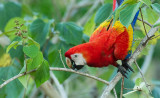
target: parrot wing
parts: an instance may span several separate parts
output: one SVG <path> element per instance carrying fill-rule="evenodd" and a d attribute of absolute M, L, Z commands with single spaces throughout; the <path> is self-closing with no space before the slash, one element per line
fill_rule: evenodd
<path fill-rule="evenodd" d="M 115 47 L 114 52 L 114 56 L 118 59 L 123 60 L 128 58 L 131 54 L 131 50 L 133 39 L 133 30 L 131 25 L 129 25 L 128 29 L 122 25 L 118 20 L 113 27 L 117 32 L 114 32 L 118 34 L 118 35 L 114 44 L 114 49 Z"/>
<path fill-rule="evenodd" d="M 113 17 L 111 17 L 111 19 L 106 20 L 98 26 L 98 27 L 92 34 L 90 38 L 89 42 L 93 41 L 100 37 L 102 35 L 104 34 L 102 33 L 106 33 L 109 29 L 111 26 L 113 19 Z"/>

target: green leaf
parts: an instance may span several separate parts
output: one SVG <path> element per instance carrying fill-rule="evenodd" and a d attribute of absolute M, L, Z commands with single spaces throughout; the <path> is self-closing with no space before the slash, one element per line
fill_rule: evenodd
<path fill-rule="evenodd" d="M 82 33 L 83 29 L 75 24 L 76 23 L 70 22 L 66 22 L 64 23 L 60 23 L 56 25 L 56 29 L 60 31 L 60 35 L 67 43 L 75 45 L 83 43 L 82 42 L 82 37 L 83 31 Z"/>
<path fill-rule="evenodd" d="M 25 75 L 23 76 L 18 78 L 22 85 L 27 89 L 28 80 L 27 82 L 28 78 L 29 80 L 29 75 Z"/>
<path fill-rule="evenodd" d="M 85 23 L 84 30 L 83 31 L 86 35 L 91 36 L 91 35 L 93 32 L 95 28 L 96 23 L 95 25 L 94 20 L 95 16 L 94 14 L 86 24 Z"/>
<path fill-rule="evenodd" d="M 120 21 L 124 26 L 128 27 L 131 23 L 133 20 L 135 15 L 139 9 L 139 7 L 143 4 L 140 2 L 135 4 L 129 5 L 120 12 L 120 16 L 119 19 L 120 17 Z"/>
<path fill-rule="evenodd" d="M 1 45 L 0 46 L 0 59 L 2 57 L 5 52 L 5 51 Z"/>
<path fill-rule="evenodd" d="M 150 24 L 154 24 L 158 19 L 159 18 L 159 14 L 154 11 L 153 9 L 144 7 L 142 10 L 144 20 L 148 21 Z M 151 15 L 151 13 L 152 13 L 152 14 Z M 148 28 L 147 27 L 147 29 L 148 29 Z"/>
<path fill-rule="evenodd" d="M 14 41 L 7 47 L 6 52 L 8 53 L 12 47 L 13 47 L 19 43 L 18 41 Z"/>
<path fill-rule="evenodd" d="M 160 22 L 155 24 L 152 26 L 155 27 L 160 26 Z"/>
<path fill-rule="evenodd" d="M 142 79 L 141 78 L 137 78 L 135 82 L 136 87 L 137 86 L 141 86 L 140 85 L 142 81 Z"/>
<path fill-rule="evenodd" d="M 134 4 L 138 2 L 140 0 L 124 0 L 122 4 L 120 5 L 122 6 L 126 4 Z"/>
<path fill-rule="evenodd" d="M 24 46 L 23 48 L 23 52 L 28 56 L 32 58 L 36 57 L 38 53 L 39 50 L 37 46 L 35 45 L 31 45 L 29 46 Z"/>
<path fill-rule="evenodd" d="M 31 37 L 32 38 L 42 46 L 44 43 L 46 39 L 47 35 L 49 32 L 50 26 L 53 21 L 48 21 L 50 22 L 46 23 L 42 20 L 40 19 L 36 19 L 35 22 L 34 20 L 30 26 L 29 31 L 30 31 L 29 34 Z"/>
<path fill-rule="evenodd" d="M 50 75 L 49 70 L 49 65 L 47 61 L 45 59 L 42 64 L 40 66 L 35 73 L 31 74 L 34 76 L 35 83 L 36 81 L 36 86 L 38 87 L 42 84 L 49 79 Z"/>
<path fill-rule="evenodd" d="M 156 3 L 152 4 L 151 3 L 152 8 L 159 13 L 160 13 L 160 4 Z"/>
<path fill-rule="evenodd" d="M 23 96 L 22 94 L 21 96 L 21 92 L 23 92 L 23 87 L 21 83 L 20 83 L 18 79 L 15 79 L 15 80 L 9 83 L 1 89 L 0 90 L 0 98 L 22 98 Z M 1 84 L 5 81 L 3 80 L 7 80 L 17 75 L 17 73 L 18 75 L 21 68 L 21 65 L 18 65 L 14 64 L 16 65 L 2 68 L 0 68 L 1 75 L 0 73 L 0 84 Z M 5 97 L 1 97 L 1 95 L 3 96 L 7 96 Z"/>
<path fill-rule="evenodd" d="M 19 21 L 20 26 L 21 24 L 25 24 L 21 27 L 21 30 L 27 30 L 27 26 L 25 25 L 26 21 L 25 23 L 24 19 L 17 17 L 10 19 L 7 23 L 4 30 L 6 34 L 6 36 L 7 34 L 12 41 L 15 37 L 17 37 L 15 34 L 17 31 L 13 28 L 17 26 L 15 23 L 15 21 Z"/>
<path fill-rule="evenodd" d="M 40 44 L 35 41 L 30 37 L 28 37 L 28 45 L 36 45 L 40 50 Z"/>
<path fill-rule="evenodd" d="M 8 2 L 4 4 L 0 3 L 0 30 L 4 31 L 4 29 L 7 23 L 11 18 L 16 17 L 20 17 L 21 15 L 21 5 L 15 2 Z"/>
<path fill-rule="evenodd" d="M 152 3 L 151 0 L 139 0 L 145 4 L 146 4 L 149 8 Z"/>
<path fill-rule="evenodd" d="M 74 47 L 70 45 L 65 44 L 67 43 L 61 42 L 59 43 L 56 44 L 58 45 L 54 45 L 54 46 L 49 52 L 48 58 L 49 64 L 50 65 L 53 67 L 59 67 L 64 68 L 64 67 L 60 58 L 59 50 L 61 49 L 61 52 L 63 61 L 65 61 L 64 53 L 71 47 Z M 67 72 L 53 71 L 55 75 L 61 84 L 62 83 L 72 74 Z"/>
<path fill-rule="evenodd" d="M 43 60 L 43 56 L 42 52 L 39 51 L 37 55 L 37 56 L 32 59 L 30 59 L 26 62 L 28 63 L 27 66 L 28 67 L 27 70 L 28 71 L 35 69 L 40 65 L 42 64 Z"/>
<path fill-rule="evenodd" d="M 95 23 L 99 25 L 101 23 L 104 21 L 111 15 L 112 11 L 112 4 L 110 3 L 108 3 L 99 8 L 96 14 L 95 19 Z"/>
<path fill-rule="evenodd" d="M 140 92 L 138 91 L 131 91 L 125 94 L 122 95 L 126 98 L 140 98 L 139 95 Z"/>

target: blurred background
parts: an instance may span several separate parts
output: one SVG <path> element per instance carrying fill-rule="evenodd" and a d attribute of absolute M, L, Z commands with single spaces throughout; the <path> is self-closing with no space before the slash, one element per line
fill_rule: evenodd
<path fill-rule="evenodd" d="M 21 21 L 24 24 L 29 36 L 33 38 L 37 42 L 40 44 L 43 55 L 46 60 L 49 61 L 49 65 L 52 67 L 64 67 L 60 59 L 59 50 L 61 50 L 62 56 L 64 61 L 64 54 L 69 48 L 79 44 L 84 43 L 89 41 L 89 37 L 96 27 L 102 22 L 109 17 L 112 13 L 113 0 L 0 0 L 0 84 L 6 80 L 16 75 L 20 72 L 24 65 L 24 56 L 21 45 L 15 49 L 11 49 L 8 54 L 6 52 L 7 46 L 12 42 L 18 40 L 14 35 L 13 25 L 15 20 Z M 101 95 L 106 85 L 102 83 L 92 79 L 72 73 L 60 71 L 54 71 L 53 73 L 58 81 L 64 89 L 64 94 L 64 98 L 68 98 L 65 95 L 69 98 L 99 98 Z M 152 95 L 151 96 L 155 98 L 160 98 L 160 50 L 160 40 L 156 39 L 149 41 L 149 43 L 137 59 L 138 64 L 141 68 L 144 75 L 147 81 L 151 85 Z M 43 88 L 37 88 L 32 78 L 29 78 L 26 89 L 18 79 L 13 81 L 6 86 L 0 90 L 0 98 L 23 98 L 21 97 L 30 98 L 45 98 L 47 97 L 45 93 L 40 90 Z M 99 77 L 105 80 L 109 81 L 117 74 L 117 69 L 112 66 L 105 68 L 91 68 L 87 66 L 80 71 Z M 138 69 L 134 63 L 132 66 L 135 72 L 128 74 L 129 79 L 124 79 L 124 87 L 130 89 L 124 89 L 124 94 L 133 90 L 130 88 L 134 88 L 136 79 L 140 78 L 143 81 L 140 74 Z M 142 11 L 143 15 L 145 21 L 152 25 L 157 21 L 160 16 L 160 12 L 157 12 L 144 4 L 142 7 Z M 133 53 L 136 48 L 145 35 L 144 29 L 141 21 L 137 20 L 136 24 L 134 28 L 134 38 Z M 118 95 L 120 95 L 121 81 L 119 81 L 115 88 Z M 50 81 L 57 91 L 58 88 L 54 80 L 51 77 Z M 152 4 L 156 3 L 160 4 L 160 0 L 151 0 Z M 146 24 L 147 32 L 150 30 L 150 27 Z M 112 93 L 109 97 L 114 98 L 114 94 Z M 160 34 L 158 30 L 156 35 Z M 141 15 L 137 16 L 141 19 Z M 142 98 L 146 95 L 142 93 L 143 97 Z M 140 94 L 137 91 L 136 94 Z M 147 93 L 146 96 L 150 96 Z"/>

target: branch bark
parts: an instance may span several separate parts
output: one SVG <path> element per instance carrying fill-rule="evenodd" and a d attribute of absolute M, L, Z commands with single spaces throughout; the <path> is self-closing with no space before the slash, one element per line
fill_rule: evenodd
<path fill-rule="evenodd" d="M 55 75 L 54 75 L 52 71 L 50 71 L 50 75 L 54 82 L 56 86 L 56 87 L 58 90 L 62 98 L 68 98 L 66 93 L 62 84 L 60 84 L 58 80 Z"/>
<path fill-rule="evenodd" d="M 111 91 L 115 86 L 119 80 L 120 80 L 122 76 L 120 72 L 118 73 L 117 74 L 110 82 L 110 83 L 106 88 L 102 94 L 101 98 L 108 98 L 108 96 Z M 128 62 L 129 65 L 131 65 L 141 52 L 144 48 L 145 47 L 145 43 L 147 43 L 148 39 L 146 35 L 145 37 L 141 42 L 130 58 Z M 152 27 L 147 35 L 149 36 L 149 37 L 154 35 L 154 34 L 158 29 L 159 27 L 152 28 L 154 27 Z M 160 18 L 159 18 L 155 24 L 159 22 L 160 22 Z"/>
<path fill-rule="evenodd" d="M 101 2 L 101 0 L 95 0 L 93 5 L 88 11 L 78 22 L 78 24 L 83 25 L 87 20 L 90 16 L 90 14 L 91 16 L 93 12 Z"/>
<path fill-rule="evenodd" d="M 50 71 L 63 71 L 75 73 L 80 75 L 85 76 L 92 79 L 99 81 L 105 84 L 109 85 L 109 82 L 100 78 L 99 78 L 95 76 L 93 76 L 89 74 L 76 71 L 75 71 L 71 69 L 64 68 L 60 68 L 50 67 Z M 19 74 L 7 80 L 3 83 L 0 85 L 0 89 L 12 81 L 18 78 L 27 74 L 29 74 L 36 71 L 37 70 L 32 70 L 32 71 L 25 73 Z"/>
<path fill-rule="evenodd" d="M 57 92 L 56 88 L 52 86 L 52 84 L 48 81 L 47 81 L 41 85 L 40 88 L 49 98 L 61 98 L 60 94 Z"/>

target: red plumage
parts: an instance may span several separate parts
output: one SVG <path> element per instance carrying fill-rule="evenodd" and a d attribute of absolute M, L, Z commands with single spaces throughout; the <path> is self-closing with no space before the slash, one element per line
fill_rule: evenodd
<path fill-rule="evenodd" d="M 116 67 L 118 67 L 119 66 L 116 61 L 119 60 L 124 60 L 130 50 L 132 42 L 131 40 L 133 36 L 133 31 L 131 27 L 131 25 L 129 29 L 128 29 L 121 24 L 119 23 L 121 22 L 116 22 L 114 27 L 108 29 L 107 31 L 108 26 L 105 25 L 107 24 L 100 25 L 100 27 L 96 29 L 94 33 L 91 35 L 90 40 L 88 43 L 81 44 L 71 48 L 65 53 L 65 57 L 71 58 L 72 60 L 71 55 L 78 53 L 82 54 L 88 66 L 93 67 L 107 67 L 108 65 L 112 65 Z M 131 34 L 128 33 L 132 32 L 131 33 Z"/>

